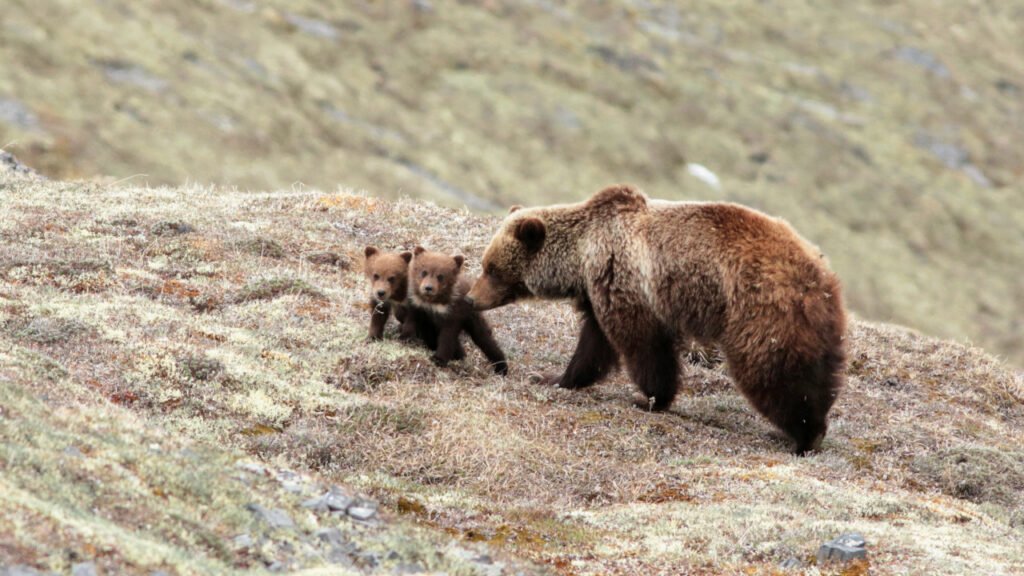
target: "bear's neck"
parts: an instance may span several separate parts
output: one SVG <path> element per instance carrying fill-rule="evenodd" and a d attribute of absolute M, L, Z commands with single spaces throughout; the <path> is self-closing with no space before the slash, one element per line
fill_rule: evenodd
<path fill-rule="evenodd" d="M 548 230 L 557 230 L 558 234 L 549 234 L 543 247 L 530 266 L 531 271 L 526 280 L 527 286 L 535 296 L 548 299 L 576 298 L 585 292 L 585 282 L 583 272 L 583 247 L 586 243 L 588 224 L 573 211 L 563 209 L 544 214 L 544 220 L 549 223 Z"/>

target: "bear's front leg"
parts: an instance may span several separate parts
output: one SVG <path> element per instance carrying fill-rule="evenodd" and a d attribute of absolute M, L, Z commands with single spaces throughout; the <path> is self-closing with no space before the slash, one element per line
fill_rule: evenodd
<path fill-rule="evenodd" d="M 584 304 L 581 330 L 576 349 L 564 373 L 557 376 L 547 376 L 539 382 L 546 385 L 556 385 L 563 388 L 574 389 L 592 386 L 602 379 L 618 365 L 618 355 L 601 328 L 589 304 Z"/>
<path fill-rule="evenodd" d="M 371 301 L 371 317 L 368 340 L 378 340 L 382 339 L 385 326 L 390 313 L 390 305 L 386 302 L 377 302 Z"/>

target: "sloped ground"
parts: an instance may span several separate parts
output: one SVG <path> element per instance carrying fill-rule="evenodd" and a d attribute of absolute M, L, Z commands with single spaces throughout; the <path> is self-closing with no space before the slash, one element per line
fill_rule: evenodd
<path fill-rule="evenodd" d="M 1024 284 L 1017 270 L 1024 259 L 1024 97 L 1024 56 L 1020 49 L 1024 17 L 1014 2 L 891 2 L 851 3 L 616 0 L 601 2 L 542 0 L 327 2 L 312 0 L 108 0 L 84 6 L 76 0 L 7 0 L 0 31 L 0 143 L 50 177 L 111 176 L 142 184 L 218 183 L 257 190 L 289 189 L 297 181 L 330 191 L 340 184 L 391 198 L 406 195 L 489 212 L 505 206 L 577 199 L 616 181 L 635 183 L 657 197 L 737 200 L 785 217 L 823 247 L 844 279 L 851 304 L 868 318 L 909 325 L 939 336 L 970 339 L 1020 364 L 1024 359 Z M 721 178 L 720 191 L 689 176 L 688 162 L 706 166 Z"/>
<path fill-rule="evenodd" d="M 358 259 L 365 244 L 407 249 L 417 244 L 465 254 L 474 268 L 497 220 L 407 200 L 391 202 L 360 195 L 299 190 L 255 194 L 214 188 L 160 188 L 55 182 L 8 175 L 0 185 L 0 510 L 0 559 L 58 570 L 80 560 L 135 571 L 207 572 L 280 562 L 287 569 L 324 567 L 331 549 L 316 531 L 333 526 L 356 545 L 349 557 L 355 570 L 391 570 L 404 563 L 457 572 L 512 571 L 512 557 L 561 574 L 775 573 L 781 561 L 795 556 L 811 574 L 816 546 L 844 531 L 858 530 L 868 539 L 870 565 L 850 566 L 850 572 L 951 574 L 1024 572 L 1024 384 L 1020 376 L 980 351 L 889 326 L 854 321 L 850 334 L 850 376 L 821 453 L 805 458 L 790 456 L 788 443 L 750 410 L 719 369 L 689 368 L 685 390 L 668 414 L 648 414 L 631 407 L 632 388 L 623 375 L 582 393 L 535 386 L 530 374 L 559 370 L 573 349 L 576 320 L 566 304 L 529 304 L 488 313 L 513 366 L 507 379 L 490 374 L 478 353 L 446 370 L 433 367 L 426 351 L 394 342 L 364 343 L 368 317 Z M 380 501 L 382 522 L 372 526 L 304 510 L 300 503 L 335 483 Z M 275 532 L 249 503 L 287 512 L 296 527 Z M 300 494 L 275 477 L 282 469 L 299 473 Z"/>

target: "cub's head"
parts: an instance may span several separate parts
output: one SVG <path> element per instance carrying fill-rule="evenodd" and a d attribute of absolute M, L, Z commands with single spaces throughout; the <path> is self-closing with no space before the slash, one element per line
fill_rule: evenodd
<path fill-rule="evenodd" d="M 532 292 L 528 288 L 526 282 L 528 267 L 544 245 L 547 235 L 547 229 L 543 220 L 531 215 L 528 210 L 518 215 L 519 207 L 513 207 L 508 216 L 484 253 L 482 264 L 483 273 L 467 295 L 477 310 L 486 310 L 509 304 L 520 298 L 532 296 Z"/>
<path fill-rule="evenodd" d="M 414 249 L 414 256 L 410 269 L 410 275 L 412 279 L 413 295 L 418 299 L 428 304 L 438 304 L 445 305 L 449 303 L 458 280 L 465 258 L 461 255 L 452 256 L 437 252 L 428 251 L 420 245 Z"/>
<path fill-rule="evenodd" d="M 364 252 L 365 256 L 364 273 L 370 285 L 370 298 L 376 302 L 385 302 L 389 300 L 404 300 L 406 296 L 409 263 L 413 257 L 411 252 L 394 253 L 382 253 L 376 247 L 368 246 Z"/>

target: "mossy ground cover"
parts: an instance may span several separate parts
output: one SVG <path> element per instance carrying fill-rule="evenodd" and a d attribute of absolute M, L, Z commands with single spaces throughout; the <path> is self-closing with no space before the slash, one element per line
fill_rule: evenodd
<path fill-rule="evenodd" d="M 466 255 L 471 273 L 498 220 L 411 200 L 388 201 L 354 193 L 298 190 L 259 193 L 209 187 L 163 188 L 45 181 L 8 175 L 0 192 L 0 261 L 52 265 L 0 267 L 0 361 L 1 513 L 0 552 L 16 561 L 59 570 L 86 556 L 113 570 L 231 571 L 262 565 L 281 549 L 238 550 L 233 541 L 240 533 L 260 532 L 247 503 L 288 511 L 305 536 L 325 525 L 273 480 L 237 469 L 239 460 L 298 473 L 319 485 L 340 484 L 380 500 L 385 524 L 372 530 L 339 523 L 367 550 L 404 550 L 386 569 L 408 560 L 436 570 L 481 570 L 451 551 L 453 546 L 484 546 L 505 563 L 517 558 L 559 574 L 774 573 L 783 559 L 798 558 L 808 573 L 837 571 L 810 562 L 819 544 L 847 530 L 867 536 L 871 573 L 1013 573 L 1024 569 L 1020 439 L 1024 433 L 1024 385 L 1020 375 L 982 351 L 891 326 L 856 321 L 851 325 L 849 381 L 832 414 L 830 433 L 820 453 L 801 459 L 789 454 L 789 443 L 751 410 L 720 367 L 688 367 L 683 392 L 669 413 L 649 414 L 631 406 L 632 387 L 622 373 L 589 390 L 577 392 L 537 387 L 531 377 L 563 367 L 575 343 L 576 319 L 569 305 L 533 303 L 487 313 L 513 366 L 506 379 L 490 373 L 478 352 L 444 370 L 433 366 L 426 350 L 396 342 L 393 323 L 384 342 L 366 343 L 368 316 L 360 253 L 365 245 L 407 250 L 417 244 Z M 243 242 L 256 237 L 281 248 L 279 255 L 253 250 Z M 187 222 L 188 233 L 158 234 L 161 222 Z M 327 562 L 311 556 L 290 566 L 313 569 Z M 326 253 L 338 259 L 310 261 L 309 255 Z M 76 268 L 67 262 L 100 263 Z"/>

